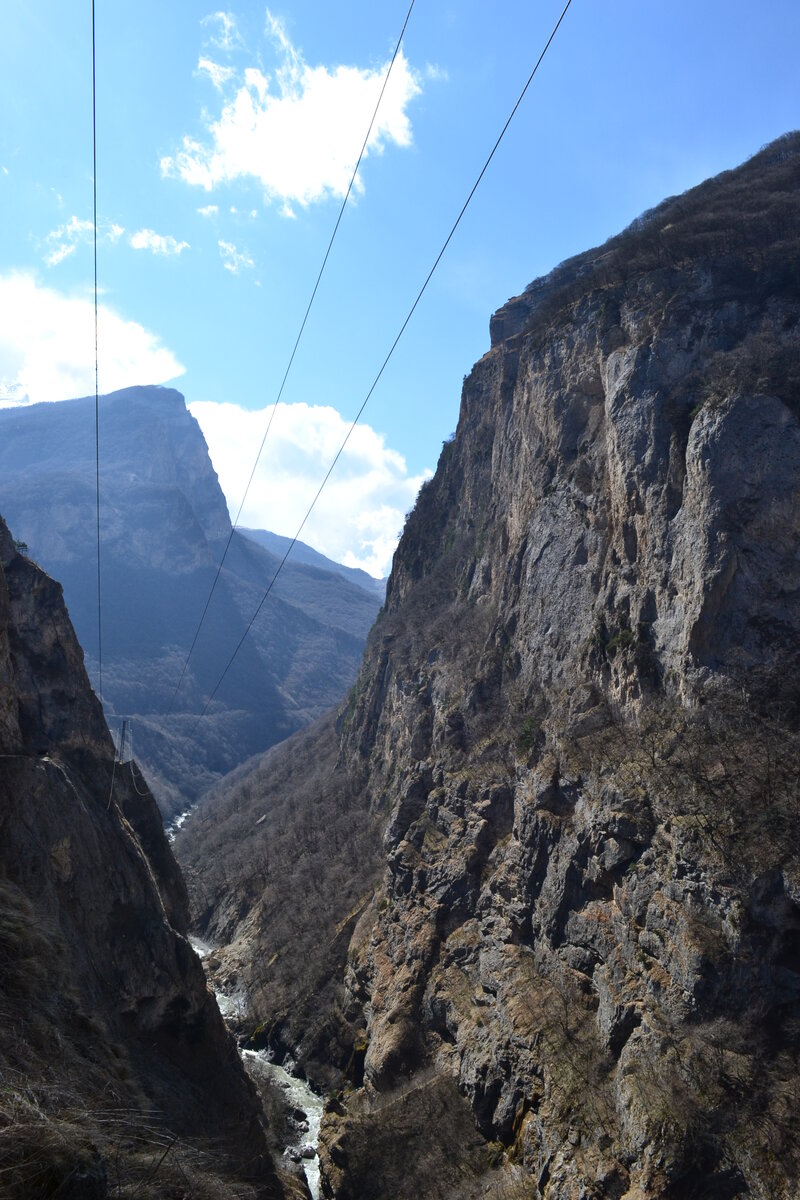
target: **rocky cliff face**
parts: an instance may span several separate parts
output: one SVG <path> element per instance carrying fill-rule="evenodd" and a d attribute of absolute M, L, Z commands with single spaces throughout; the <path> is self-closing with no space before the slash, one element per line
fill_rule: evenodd
<path fill-rule="evenodd" d="M 389 582 L 386 610 L 370 636 L 361 674 L 339 721 L 338 761 L 329 786 L 344 790 L 355 822 L 380 820 L 381 880 L 356 913 L 341 987 L 326 1000 L 330 1044 L 351 1088 L 328 1105 L 323 1131 L 323 1187 L 338 1200 L 415 1196 L 580 1197 L 793 1197 L 800 1181 L 790 1115 L 799 1101 L 800 865 L 798 834 L 800 591 L 800 247 L 797 235 L 800 136 L 771 145 L 742 167 L 658 207 L 605 247 L 567 263 L 500 310 L 492 322 L 492 347 L 465 381 L 458 429 L 407 523 Z M 246 901 L 226 932 L 259 1016 L 270 1028 L 269 969 Z M 259 804 L 240 791 L 220 820 Z M 204 860 L 189 831 L 184 853 L 198 867 Z M 311 1037 L 304 1047 L 312 1071 L 321 1046 Z M 255 960 L 249 972 L 241 965 L 243 941 Z"/>
<path fill-rule="evenodd" d="M 180 692 L 174 693 L 230 532 L 229 514 L 201 432 L 178 391 L 157 387 L 133 387 L 100 398 L 101 548 L 103 612 L 104 703 L 115 731 L 114 715 L 133 717 L 136 751 L 166 817 L 183 809 L 222 774 L 311 721 L 339 699 L 356 675 L 366 635 L 382 599 L 362 587 L 359 576 L 318 556 L 312 564 L 290 559 L 250 636 L 248 654 L 237 659 L 198 731 L 196 719 L 283 556 L 236 531 Z M 16 536 L 27 543 L 31 556 L 63 583 L 66 600 L 93 678 L 97 680 L 96 492 L 94 442 L 95 403 L 94 397 L 0 412 L 0 506 Z"/>
<path fill-rule="evenodd" d="M 0 1039 L 0 1191 L 8 1197 L 94 1197 L 168 1194 L 182 1177 L 198 1197 L 228 1194 L 235 1175 L 246 1196 L 281 1195 L 267 1152 L 259 1107 L 186 936 L 188 912 L 185 886 L 167 844 L 156 805 L 133 763 L 114 767 L 114 753 L 99 703 L 91 690 L 58 584 L 17 551 L 5 525 L 0 519 L 0 997 L 4 1023 Z M 197 1148 L 187 1155 L 189 1138 Z"/>

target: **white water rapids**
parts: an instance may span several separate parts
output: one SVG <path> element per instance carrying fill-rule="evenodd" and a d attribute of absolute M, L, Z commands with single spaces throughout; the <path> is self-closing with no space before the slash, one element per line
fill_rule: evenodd
<path fill-rule="evenodd" d="M 298 1136 L 294 1143 L 284 1150 L 284 1154 L 296 1160 L 301 1159 L 312 1198 L 318 1200 L 320 1193 L 320 1175 L 317 1148 L 323 1105 L 322 1099 L 314 1093 L 304 1080 L 291 1074 L 281 1066 L 270 1061 L 270 1052 L 243 1050 L 242 1055 L 249 1071 L 263 1075 L 274 1085 L 280 1087 L 290 1108 L 302 1110 L 308 1129 L 298 1128 Z"/>
<path fill-rule="evenodd" d="M 165 833 L 170 843 L 174 842 L 178 831 L 179 831 L 194 811 L 196 804 L 192 804 L 177 815 L 165 828 Z M 201 958 L 204 956 L 198 951 Z"/>
<path fill-rule="evenodd" d="M 320 1200 L 320 1177 L 317 1147 L 324 1102 L 309 1086 L 307 1082 L 271 1060 L 271 1051 L 239 1050 L 248 1073 L 257 1076 L 283 1091 L 285 1102 L 290 1110 L 304 1113 L 304 1121 L 291 1118 L 298 1134 L 293 1142 L 284 1149 L 284 1155 L 296 1162 L 301 1160 L 313 1200 Z M 215 989 L 214 993 L 223 1018 L 227 1020 L 245 1015 L 246 1010 L 246 995 L 241 991 L 227 994 Z M 201 939 L 190 936 L 189 941 L 202 961 L 215 947 Z"/>

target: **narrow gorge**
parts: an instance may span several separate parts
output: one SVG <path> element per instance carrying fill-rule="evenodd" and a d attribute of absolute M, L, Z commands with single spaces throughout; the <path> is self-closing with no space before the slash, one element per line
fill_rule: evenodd
<path fill-rule="evenodd" d="M 800 833 L 800 134 L 786 135 L 737 168 L 656 207 L 606 244 L 564 263 L 493 315 L 490 348 L 464 380 L 458 427 L 409 515 L 355 684 L 338 707 L 321 715 L 311 685 L 320 669 L 300 654 L 305 728 L 245 762 L 241 747 L 227 746 L 237 767 L 212 783 L 168 842 L 157 806 L 136 763 L 118 760 L 60 589 L 0 520 L 0 1196 L 14 1200 L 309 1200 L 308 1180 L 331 1200 L 796 1200 L 800 1186 Z M 343 625 L 300 621 L 311 640 L 337 643 L 342 674 L 374 597 L 336 579 L 322 581 Z M 271 1063 L 307 1080 L 306 1107 Z M 275 556 L 256 545 L 240 548 L 250 564 Z M 171 392 L 169 410 L 186 433 L 185 407 Z M 191 428 L 192 461 L 213 473 Z M 204 533 L 190 570 L 210 563 Z M 156 645 L 157 679 L 174 650 Z M 168 507 L 180 507 L 169 461 Z"/>
<path fill-rule="evenodd" d="M 340 709 L 216 785 L 175 841 L 191 894 L 196 929 L 217 944 L 214 978 L 248 996 L 240 1027 L 253 1043 L 293 1057 L 328 1097 L 321 1132 L 322 1195 L 340 1200 L 490 1197 L 792 1200 L 800 1185 L 794 1117 L 800 1102 L 800 876 L 798 860 L 800 589 L 800 135 L 776 141 L 742 166 L 662 204 L 604 246 L 566 262 L 492 317 L 491 348 L 465 380 L 458 428 L 409 516 L 357 682 Z"/>

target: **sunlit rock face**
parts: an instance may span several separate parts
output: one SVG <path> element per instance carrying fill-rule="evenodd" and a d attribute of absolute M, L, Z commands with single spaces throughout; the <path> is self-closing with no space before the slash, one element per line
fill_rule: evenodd
<path fill-rule="evenodd" d="M 247 982 L 255 1015 L 318 1071 L 335 1062 L 344 1091 L 328 1103 L 321 1133 L 322 1192 L 339 1200 L 418 1196 L 577 1197 L 794 1197 L 799 1184 L 792 1116 L 799 1098 L 800 882 L 797 804 L 800 638 L 800 137 L 792 134 L 738 168 L 658 207 L 617 238 L 559 268 L 495 314 L 491 348 L 465 380 L 458 429 L 407 522 L 388 585 L 386 610 L 371 633 L 358 681 L 338 716 L 336 747 L 329 723 L 316 734 L 326 776 L 312 787 L 313 741 L 295 742 L 241 779 L 180 849 L 194 869 L 206 869 L 205 892 L 193 895 L 197 915 L 221 933 L 220 961 Z M 316 1008 L 284 982 L 313 973 L 273 931 L 297 903 L 316 796 L 336 797 L 331 813 L 346 813 L 362 842 L 363 873 L 346 902 L 313 907 L 327 947 L 346 929 L 349 945 L 316 966 Z M 268 846 L 284 791 L 299 801 L 280 876 L 266 866 L 251 894 L 232 868 L 231 834 L 249 859 Z M 330 844 L 313 880 L 319 895 L 348 858 Z"/>

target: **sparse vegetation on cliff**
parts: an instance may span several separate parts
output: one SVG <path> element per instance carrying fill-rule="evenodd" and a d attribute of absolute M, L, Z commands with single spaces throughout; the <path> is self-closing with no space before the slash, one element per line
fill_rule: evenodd
<path fill-rule="evenodd" d="M 318 745 L 354 821 L 370 833 L 362 848 L 376 899 L 365 904 L 339 960 L 343 974 L 317 989 L 313 1038 L 296 1029 L 302 1059 L 312 1066 L 325 1054 L 348 1075 L 323 1124 L 322 1170 L 335 1197 L 450 1197 L 455 1177 L 466 1196 L 686 1200 L 701 1196 L 793 1200 L 800 1182 L 793 1118 L 800 1075 L 800 897 L 797 678 L 800 640 L 798 553 L 800 254 L 796 219 L 800 180 L 800 135 L 792 135 L 734 171 L 664 204 L 604 247 L 570 261 L 495 314 L 491 350 L 465 379 L 458 430 L 412 512 L 396 555 L 384 615 L 370 637 L 357 691 L 352 693 L 333 745 L 329 725 Z M 268 945 L 266 910 L 239 881 L 232 896 L 203 913 L 220 934 L 219 969 L 251 974 L 240 952 L 247 939 Z M 311 739 L 298 755 L 291 743 L 264 765 L 261 793 L 282 808 L 297 836 L 314 811 L 304 780 L 318 771 Z M 217 810 L 218 854 L 238 799 L 234 788 Z M 293 881 L 305 852 L 295 835 L 281 840 Z M 313 911 L 331 938 L 342 918 L 317 903 Z M 296 897 L 289 884 L 269 902 L 281 914 Z M 263 988 L 258 1003 L 276 1016 L 284 1009 Z M 191 861 L 214 868 L 198 837 Z M 431 1127 L 436 1113 L 453 1133 L 443 1142 Z M 330 878 L 340 878 L 342 860 L 333 848 Z"/>

